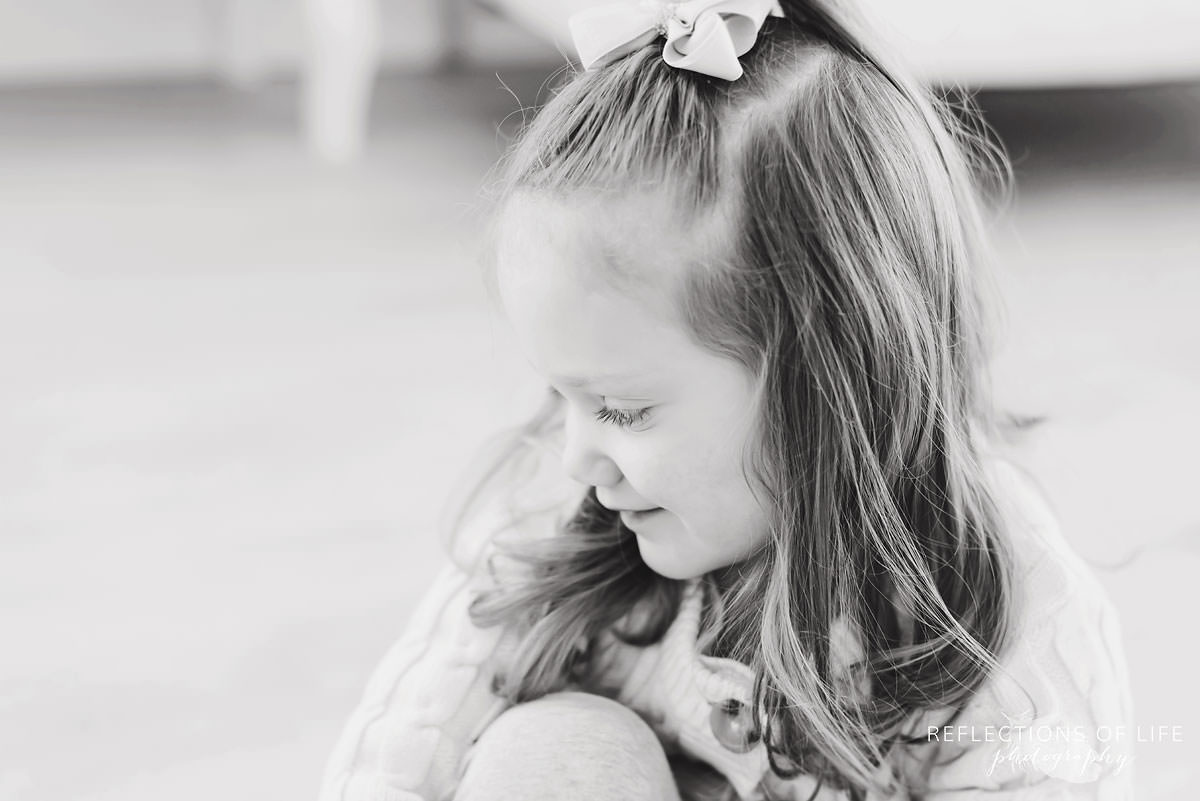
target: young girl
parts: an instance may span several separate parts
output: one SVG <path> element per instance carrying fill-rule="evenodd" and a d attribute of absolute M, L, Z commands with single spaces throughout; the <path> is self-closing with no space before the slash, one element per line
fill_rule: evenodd
<path fill-rule="evenodd" d="M 979 274 L 986 260 L 981 200 L 987 159 L 959 118 L 864 43 L 838 13 L 811 0 L 695 0 L 603 8 L 579 18 L 574 29 L 584 65 L 534 118 L 505 161 L 490 260 L 496 292 L 523 351 L 551 387 L 545 405 L 494 462 L 459 515 L 454 562 L 437 577 L 406 634 L 379 665 L 327 768 L 321 801 L 480 799 L 1126 799 L 1133 778 L 1126 742 L 1130 705 L 1117 621 L 1111 605 L 1019 473 L 999 458 L 986 388 Z"/>

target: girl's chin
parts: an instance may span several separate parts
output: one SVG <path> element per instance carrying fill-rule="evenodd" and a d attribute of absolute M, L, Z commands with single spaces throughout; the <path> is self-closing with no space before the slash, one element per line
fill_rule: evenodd
<path fill-rule="evenodd" d="M 657 574 L 665 578 L 676 580 L 688 580 L 702 576 L 707 571 L 704 567 L 696 563 L 693 554 L 679 551 L 675 543 L 669 538 L 657 538 L 652 535 L 648 536 L 638 531 L 634 531 L 639 553 L 644 564 Z"/>
<path fill-rule="evenodd" d="M 649 558 L 644 550 L 642 552 L 642 560 L 653 572 L 665 578 L 680 581 L 688 580 L 697 577 L 691 571 L 687 570 L 685 566 L 668 561 L 661 561 L 651 556 Z"/>

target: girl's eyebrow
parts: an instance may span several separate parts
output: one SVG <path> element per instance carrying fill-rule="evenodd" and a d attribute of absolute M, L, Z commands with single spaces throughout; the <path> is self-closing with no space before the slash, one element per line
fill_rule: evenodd
<path fill-rule="evenodd" d="M 609 384 L 645 378 L 647 374 L 631 373 L 627 374 L 608 374 L 598 375 L 591 378 L 583 378 L 568 376 L 551 376 L 551 380 L 571 388 L 578 389 L 588 388 L 595 385 L 609 383 Z"/>

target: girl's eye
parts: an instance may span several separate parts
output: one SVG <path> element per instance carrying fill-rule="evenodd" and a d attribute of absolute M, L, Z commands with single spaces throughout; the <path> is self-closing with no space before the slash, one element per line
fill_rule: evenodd
<path fill-rule="evenodd" d="M 645 421 L 650 409 L 646 408 L 634 410 L 613 409 L 605 407 L 595 413 L 595 418 L 601 422 L 615 425 L 622 428 L 628 428 L 634 425 Z"/>

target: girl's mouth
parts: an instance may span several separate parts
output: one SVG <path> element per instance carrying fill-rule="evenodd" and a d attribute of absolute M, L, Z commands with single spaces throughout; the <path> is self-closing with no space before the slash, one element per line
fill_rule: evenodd
<path fill-rule="evenodd" d="M 622 511 L 620 515 L 622 521 L 627 527 L 631 527 L 631 524 L 637 524 L 646 520 L 664 510 L 661 507 L 643 511 Z"/>

